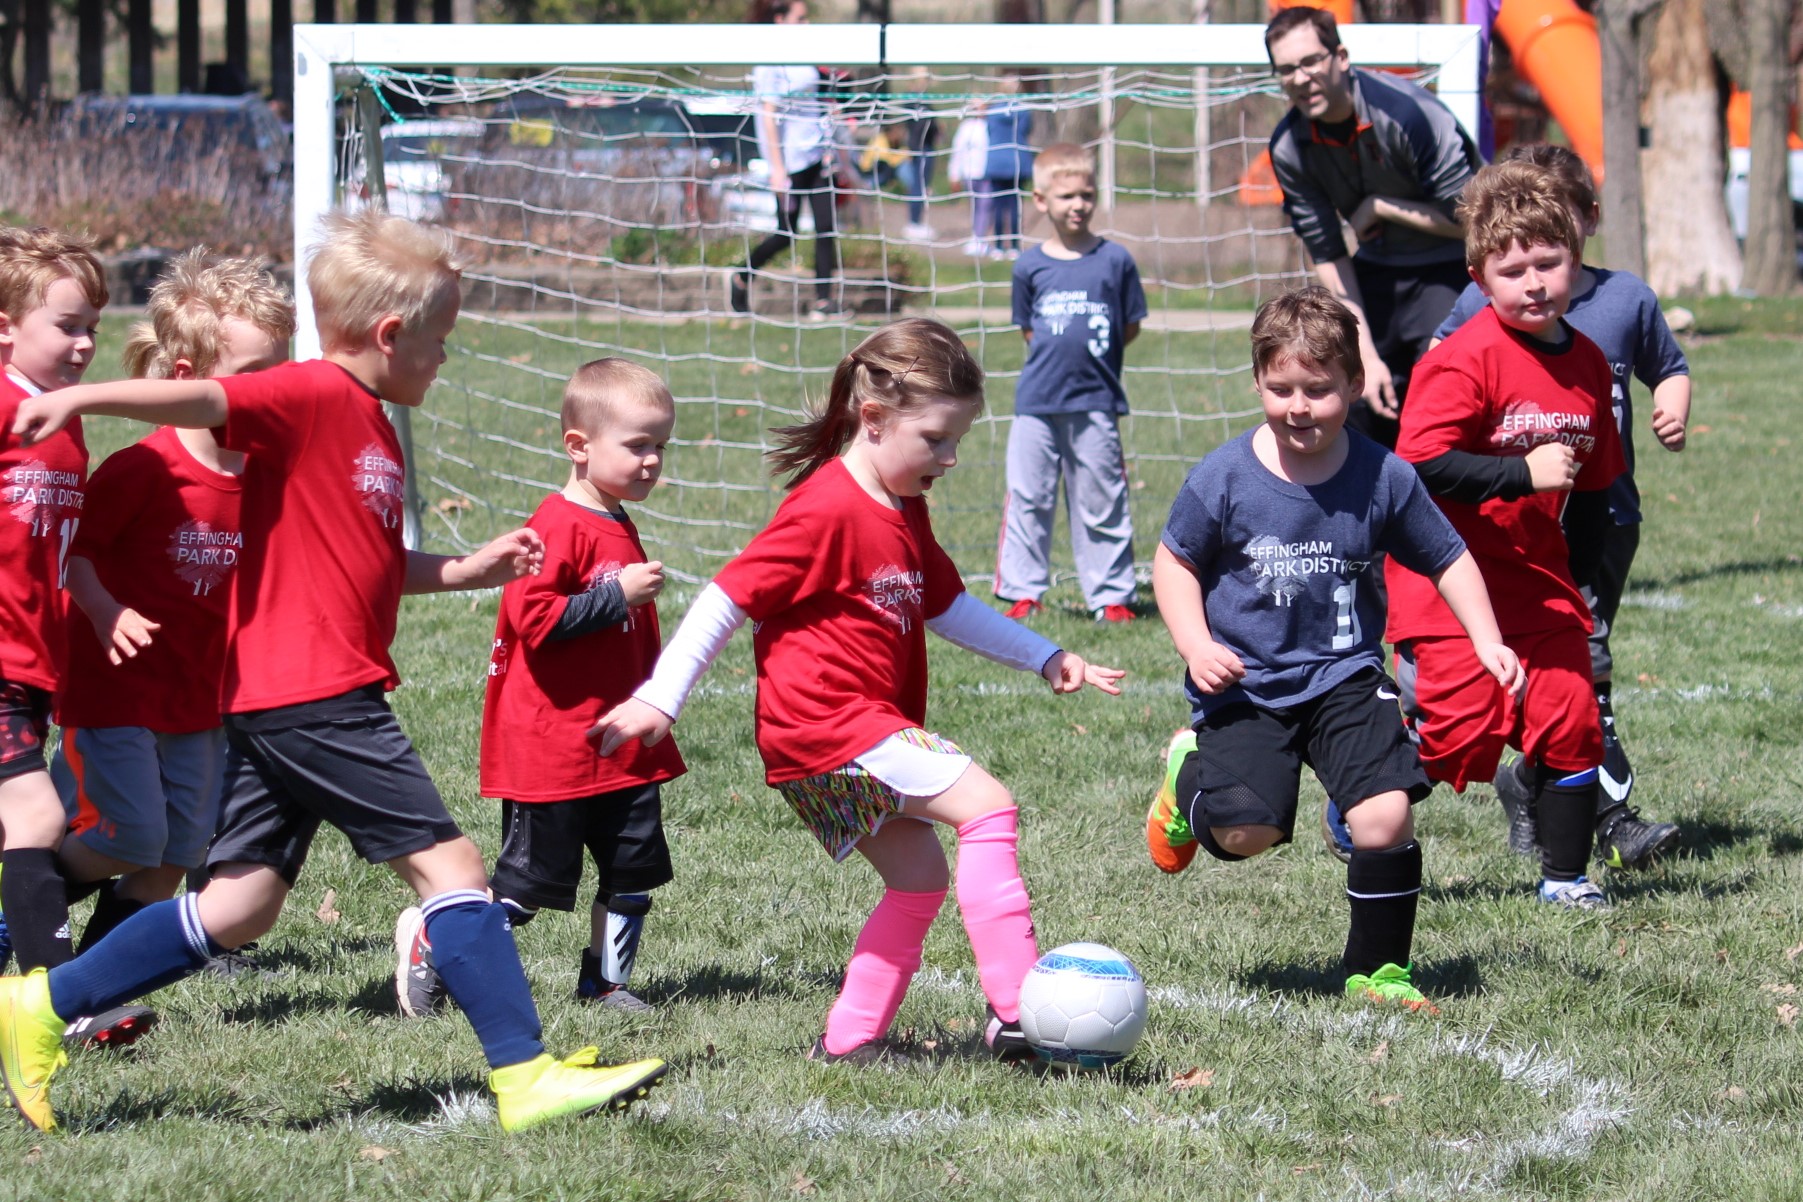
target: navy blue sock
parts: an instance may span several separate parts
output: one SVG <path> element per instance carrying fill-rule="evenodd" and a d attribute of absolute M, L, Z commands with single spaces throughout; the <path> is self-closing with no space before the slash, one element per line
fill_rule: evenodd
<path fill-rule="evenodd" d="M 211 957 L 224 950 L 207 935 L 199 920 L 196 894 L 185 894 L 180 898 L 149 905 L 127 918 L 84 954 L 49 971 L 50 1002 L 57 1015 L 67 1021 L 129 1002 L 199 971 Z"/>
<path fill-rule="evenodd" d="M 544 1052 L 539 1017 L 515 946 L 505 908 L 480 890 L 456 890 L 427 899 L 421 904 L 427 938 L 433 948 L 433 961 L 450 997 L 458 1004 L 476 1032 L 491 1069 L 531 1061 Z"/>

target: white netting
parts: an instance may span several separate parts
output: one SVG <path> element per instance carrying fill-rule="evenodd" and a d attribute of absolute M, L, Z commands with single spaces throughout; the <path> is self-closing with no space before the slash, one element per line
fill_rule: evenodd
<path fill-rule="evenodd" d="M 426 547 L 466 547 L 519 521 L 566 479 L 557 412 L 563 382 L 580 362 L 623 354 L 665 375 L 680 405 L 664 486 L 634 512 L 649 551 L 683 577 L 706 578 L 762 524 L 779 498 L 761 460 L 768 428 L 793 422 L 806 396 L 822 394 L 839 357 L 892 313 L 934 314 L 961 332 L 990 374 L 988 415 L 965 443 L 959 468 L 933 495 L 936 529 L 968 576 L 990 569 L 1005 488 L 1001 461 L 1024 344 L 1010 315 L 1010 262 L 971 255 L 971 190 L 949 185 L 947 163 L 959 121 L 1014 86 L 1002 72 L 898 69 L 832 83 L 841 141 L 839 243 L 849 320 L 809 321 L 814 293 L 810 227 L 755 280 L 750 317 L 729 310 L 727 279 L 774 224 L 774 201 L 760 174 L 747 69 L 555 69 L 517 79 L 362 68 L 359 87 L 377 96 L 392 209 L 443 224 L 470 265 L 468 301 L 440 385 L 412 421 Z M 1186 468 L 1253 414 L 1246 329 L 1256 302 L 1301 278 L 1300 254 L 1276 205 L 1246 203 L 1242 184 L 1284 109 L 1267 71 L 1253 66 L 1209 72 L 1103 68 L 1019 74 L 1018 102 L 1033 112 L 1033 142 L 1080 141 L 1099 150 L 1104 193 L 1095 228 L 1133 252 L 1152 312 L 1125 359 L 1132 415 L 1124 425 L 1141 559 L 1146 559 Z M 921 230 L 911 223 L 905 181 L 877 181 L 856 172 L 871 133 L 925 118 L 938 124 Z M 341 104 L 338 178 L 352 197 L 366 192 L 358 106 Z M 1028 246 L 1044 233 L 1028 196 L 1022 210 Z"/>

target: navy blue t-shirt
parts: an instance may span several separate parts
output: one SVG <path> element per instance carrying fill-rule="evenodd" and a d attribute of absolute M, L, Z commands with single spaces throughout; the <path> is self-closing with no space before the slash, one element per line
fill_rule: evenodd
<path fill-rule="evenodd" d="M 1256 427 L 1209 454 L 1191 471 L 1174 504 L 1161 540 L 1167 549 L 1197 570 L 1212 637 L 1239 657 L 1247 671 L 1241 681 L 1216 696 L 1201 693 L 1186 669 L 1183 681 L 1195 720 L 1223 706 L 1247 701 L 1266 709 L 1286 708 L 1318 697 L 1365 667 L 1382 668 L 1385 619 L 1372 562 L 1380 552 L 1426 577 L 1450 567 L 1466 546 L 1429 494 L 1412 466 L 1361 435 L 1347 429 L 1348 455 L 1340 470 L 1322 484 L 1304 487 L 1281 479 L 1259 461 L 1253 448 Z"/>
<path fill-rule="evenodd" d="M 1076 260 L 1056 259 L 1037 246 L 1023 253 L 1015 265 L 1011 284 L 1014 322 L 1032 335 L 1026 361 L 1016 390 L 1015 413 L 1041 415 L 1095 411 L 1125 413 L 1129 407 L 1122 381 L 1124 325 L 1145 320 L 1148 310 L 1137 268 L 1129 252 L 1103 238 Z"/>
<path fill-rule="evenodd" d="M 1634 274 L 1591 267 L 1596 279 L 1591 289 L 1571 299 L 1566 317 L 1570 324 L 1597 344 L 1610 364 L 1613 377 L 1612 404 L 1627 468 L 1609 489 L 1608 500 L 1616 525 L 1636 524 L 1642 520 L 1639 494 L 1633 478 L 1635 464 L 1629 384 L 1630 374 L 1651 389 L 1669 376 L 1689 374 L 1687 359 L 1671 332 L 1652 289 Z M 1469 284 L 1433 336 L 1443 341 L 1489 303 L 1476 283 Z"/>

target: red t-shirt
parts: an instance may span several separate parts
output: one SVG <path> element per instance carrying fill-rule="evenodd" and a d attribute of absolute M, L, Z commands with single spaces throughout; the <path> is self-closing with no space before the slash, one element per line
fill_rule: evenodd
<path fill-rule="evenodd" d="M 63 667 L 66 603 L 61 592 L 65 561 L 82 518 L 88 458 L 79 418 L 45 441 L 26 448 L 11 431 L 19 403 L 31 394 L 5 371 L 0 371 L 0 562 L 5 562 L 4 587 L 0 589 L 0 679 L 53 692 Z"/>
<path fill-rule="evenodd" d="M 388 649 L 394 635 L 407 560 L 402 538 L 403 472 L 399 442 L 376 397 L 342 368 L 325 360 L 311 360 L 218 379 L 228 398 L 228 421 L 216 432 L 222 445 L 251 457 L 242 484 L 242 518 L 245 547 L 232 590 L 221 712 L 239 713 L 324 699 L 378 682 L 391 689 L 400 683 Z"/>
<path fill-rule="evenodd" d="M 111 664 L 86 615 L 73 609 L 68 625 L 69 659 L 57 705 L 58 724 L 88 728 L 135 726 L 169 734 L 192 733 L 218 727 L 230 581 L 244 549 L 239 524 L 240 480 L 196 461 L 172 428 L 163 428 L 106 459 L 89 481 L 89 505 L 71 553 L 92 561 L 102 585 L 118 601 L 161 625 L 149 646 L 119 665 Z"/>
<path fill-rule="evenodd" d="M 1569 346 L 1556 353 L 1529 336 L 1510 331 L 1488 306 L 1417 364 L 1412 377 L 1396 453 L 1417 464 L 1452 450 L 1499 457 L 1519 457 L 1547 442 L 1570 444 L 1580 466 L 1575 488 L 1582 491 L 1604 490 L 1626 469 L 1611 405 L 1612 377 L 1608 362 L 1593 342 L 1573 329 Z M 1478 505 L 1434 498 L 1468 546 L 1483 576 L 1502 632 L 1513 635 L 1567 627 L 1590 630 L 1589 610 L 1571 576 L 1561 518 L 1569 495 L 1551 490 L 1512 500 L 1493 499 Z M 1464 634 L 1429 579 L 1404 569 L 1391 558 L 1385 567 L 1389 594 L 1388 640 Z"/>
<path fill-rule="evenodd" d="M 545 563 L 539 575 L 519 578 L 504 588 L 490 663 L 481 740 L 480 781 L 482 795 L 525 803 L 570 800 L 671 779 L 687 770 L 671 737 L 650 748 L 635 740 L 607 758 L 597 756 L 584 739 L 585 731 L 649 677 L 662 647 L 655 603 L 632 608 L 625 623 L 559 641 L 546 641 L 572 597 L 616 579 L 624 565 L 647 561 L 631 520 L 591 510 L 554 493 L 543 501 L 528 523 L 545 541 Z"/>
<path fill-rule="evenodd" d="M 753 619 L 757 673 L 756 740 L 772 785 L 838 769 L 898 731 L 925 723 L 927 678 L 924 621 L 944 613 L 964 587 L 955 566 L 934 538 L 924 498 L 907 498 L 899 511 L 871 499 L 837 459 L 822 467 L 787 496 L 768 525 L 713 581 Z"/>

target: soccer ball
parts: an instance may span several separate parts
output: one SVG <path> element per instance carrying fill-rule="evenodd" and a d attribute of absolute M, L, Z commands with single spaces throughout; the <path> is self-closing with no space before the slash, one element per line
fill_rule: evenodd
<path fill-rule="evenodd" d="M 1020 1023 L 1027 1041 L 1043 1060 L 1056 1065 L 1088 1069 L 1103 1068 L 1118 1063 L 1134 1049 L 1148 1020 L 1145 983 L 1131 962 L 1114 949 L 1094 943 L 1071 943 L 1042 954 L 1023 982 L 1020 1003 Z"/>

